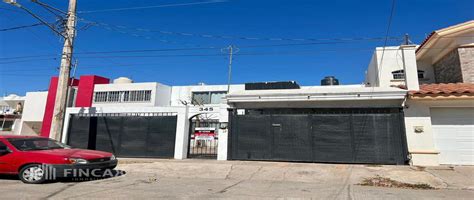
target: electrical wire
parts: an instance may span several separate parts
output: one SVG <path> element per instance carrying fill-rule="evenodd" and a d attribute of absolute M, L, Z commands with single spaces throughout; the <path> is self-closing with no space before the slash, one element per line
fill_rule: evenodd
<path fill-rule="evenodd" d="M 287 55 L 291 56 L 302 55 L 310 55 L 315 53 L 319 54 L 322 52 L 362 52 L 375 51 L 371 48 L 347 48 L 343 49 L 333 49 L 311 50 L 290 51 L 286 51 L 268 52 L 269 51 L 261 52 L 243 52 L 235 54 L 234 56 L 282 56 Z M 170 54 L 148 55 L 120 55 L 100 56 L 76 56 L 77 59 L 81 59 L 114 58 L 149 58 L 172 57 L 214 57 L 227 56 L 224 54 L 217 53 L 213 54 Z M 37 61 L 42 60 L 58 60 L 59 55 L 58 57 L 47 57 L 49 58 L 42 57 L 38 57 L 35 59 L 16 60 L 5 62 L 1 62 L 0 64 L 9 64 L 29 62 Z M 115 63 L 116 66 L 121 66 L 140 65 L 142 64 L 131 63 L 133 64 L 125 64 Z M 98 52 L 86 52 L 86 55 L 94 55 Z M 387 49 L 384 51 L 399 51 L 399 49 Z M 108 62 L 115 62 L 115 60 L 111 60 Z M 102 53 L 106 55 L 106 52 Z M 432 47 L 428 49 L 433 49 Z M 437 49 L 442 49 L 441 47 Z"/>
<path fill-rule="evenodd" d="M 239 53 L 235 56 L 244 55 L 295 55 L 303 53 L 310 53 L 333 52 L 353 52 L 370 51 L 374 51 L 374 48 L 346 48 L 342 49 L 331 49 L 309 50 L 287 51 L 267 52 L 257 52 Z M 175 49 L 155 49 L 133 50 L 104 51 L 86 52 L 80 52 L 74 53 L 77 55 L 84 55 L 107 54 L 131 53 L 135 53 L 166 52 L 183 51 L 200 50 L 212 50 L 217 48 L 179 48 Z M 41 55 L 24 56 L 10 57 L 6 57 L 0 58 L 2 60 L 14 60 L 12 61 L 4 62 L 0 62 L 0 64 L 12 63 L 29 61 L 46 60 L 54 60 L 58 59 L 62 55 L 58 54 L 45 54 Z M 129 57 L 171 57 L 196 56 L 200 55 L 207 56 L 213 56 L 217 54 L 191 54 L 193 55 L 185 54 L 173 54 L 169 55 L 163 54 L 165 55 L 151 55 L 133 56 L 125 55 L 111 56 L 107 56 L 108 58 Z M 243 46 L 243 48 L 258 47 L 266 47 L 269 45 L 255 45 L 251 46 Z M 385 51 L 397 51 L 400 49 L 385 49 Z M 445 49 L 443 48 L 419 48 L 422 49 Z M 79 56 L 76 58 L 91 58 L 86 56 Z M 26 60 L 17 60 L 19 59 L 28 59 Z M 295 44 L 290 44 L 291 47 Z M 218 55 L 224 55 L 223 53 Z"/>
<path fill-rule="evenodd" d="M 67 12 L 62 10 L 50 5 L 37 0 L 32 0 L 32 2 L 33 2 L 40 5 L 41 6 L 47 8 L 49 10 L 53 10 L 60 13 L 67 15 Z"/>
<path fill-rule="evenodd" d="M 380 72 L 382 71 L 383 67 L 383 62 L 385 51 L 387 44 L 388 37 L 390 30 L 393 18 L 393 14 L 394 14 L 396 0 L 392 0 L 391 8 L 389 17 L 388 22 L 386 33 L 386 39 L 385 39 L 381 55 L 380 66 L 379 70 L 378 68 L 377 71 L 377 75 L 375 79 L 375 83 L 377 83 L 380 87 L 379 80 Z M 376 89 L 374 87 L 376 86 L 372 85 L 372 90 Z"/>
<path fill-rule="evenodd" d="M 0 29 L 0 32 L 15 30 L 20 29 L 33 27 L 41 25 L 43 25 L 43 23 L 35 23 L 37 24 L 26 25 L 14 27 L 8 28 Z"/>
<path fill-rule="evenodd" d="M 209 34 L 203 34 L 184 32 L 178 32 L 162 30 L 156 30 L 144 28 L 139 28 L 129 27 L 121 25 L 115 25 L 106 23 L 87 20 L 83 18 L 78 18 L 79 22 L 89 23 L 93 25 L 99 26 L 108 30 L 116 31 L 122 33 L 126 33 L 135 34 L 134 37 L 139 35 L 134 32 L 128 32 L 123 30 L 131 30 L 139 32 L 152 33 L 157 33 L 167 35 L 171 35 L 191 37 L 197 37 L 211 39 L 236 39 L 240 40 L 263 41 L 285 41 L 304 42 L 327 41 L 367 41 L 365 40 L 374 41 L 382 41 L 386 39 L 391 40 L 401 40 L 403 37 L 362 37 L 340 38 L 290 38 L 268 37 L 260 37 L 238 36 L 221 35 Z"/>
<path fill-rule="evenodd" d="M 163 5 L 145 6 L 133 7 L 117 8 L 107 9 L 97 10 L 83 11 L 79 11 L 76 13 L 83 14 L 93 13 L 106 12 L 113 12 L 120 11 L 135 10 L 150 9 L 157 8 L 172 7 L 185 6 L 189 6 L 196 5 L 209 4 L 224 3 L 229 1 L 223 0 L 211 0 L 209 1 L 195 2 L 187 3 L 183 3 L 167 4 Z"/>

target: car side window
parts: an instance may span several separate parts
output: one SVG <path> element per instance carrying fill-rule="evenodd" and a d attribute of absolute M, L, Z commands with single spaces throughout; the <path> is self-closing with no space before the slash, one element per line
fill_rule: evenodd
<path fill-rule="evenodd" d="M 8 147 L 4 142 L 0 141 L 0 156 L 4 155 L 5 153 L 6 155 L 5 151 L 9 151 L 9 148 Z"/>

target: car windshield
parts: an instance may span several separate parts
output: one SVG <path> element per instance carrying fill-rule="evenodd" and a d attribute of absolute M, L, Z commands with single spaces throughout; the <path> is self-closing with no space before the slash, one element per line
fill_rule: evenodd
<path fill-rule="evenodd" d="M 58 142 L 54 140 L 47 138 L 9 138 L 11 139 L 7 139 L 14 147 L 21 151 L 30 151 L 41 150 L 60 149 L 68 148 L 70 147 L 66 145 Z"/>

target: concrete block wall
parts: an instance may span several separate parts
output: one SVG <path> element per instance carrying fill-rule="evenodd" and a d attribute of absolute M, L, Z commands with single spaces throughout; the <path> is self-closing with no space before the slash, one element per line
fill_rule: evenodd
<path fill-rule="evenodd" d="M 435 63 L 433 65 L 436 83 L 454 83 L 463 82 L 463 76 L 462 74 L 460 61 L 458 51 L 459 50 L 455 49 L 443 57 Z"/>
<path fill-rule="evenodd" d="M 474 83 L 474 47 L 470 46 L 468 47 L 460 47 L 452 51 L 433 64 L 434 71 L 436 83 L 456 83 L 460 82 L 467 83 Z"/>
<path fill-rule="evenodd" d="M 465 83 L 474 83 L 474 46 L 470 46 L 472 47 L 462 47 L 458 48 L 458 51 L 461 69 L 463 81 Z"/>

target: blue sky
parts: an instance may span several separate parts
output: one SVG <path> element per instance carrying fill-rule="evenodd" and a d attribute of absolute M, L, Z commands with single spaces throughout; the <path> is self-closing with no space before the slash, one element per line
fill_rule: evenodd
<path fill-rule="evenodd" d="M 154 81 L 172 85 L 184 85 L 202 82 L 209 84 L 227 84 L 227 56 L 219 49 L 231 44 L 241 48 L 234 58 L 233 73 L 233 83 L 261 81 L 295 80 L 302 85 L 319 85 L 320 79 L 327 75 L 335 75 L 343 85 L 361 83 L 373 50 L 376 46 L 383 46 L 386 31 L 392 0 L 343 1 L 287 0 L 233 0 L 214 2 L 203 0 L 116 0 L 112 1 L 78 0 L 79 21 L 75 49 L 78 66 L 76 75 L 93 74 L 111 78 L 126 76 L 137 82 Z M 0 32 L 0 95 L 14 93 L 23 95 L 28 91 L 46 90 L 51 76 L 57 75 L 62 42 L 59 37 L 44 26 Z M 402 37 L 405 33 L 409 33 L 413 42 L 420 43 L 430 31 L 474 19 L 474 2 L 470 0 L 397 0 L 389 36 Z M 5 4 L 0 4 L 0 29 L 37 23 L 33 18 L 15 7 Z M 17 1 L 52 23 L 55 19 L 53 15 L 27 0 Z M 187 50 L 141 52 L 137 53 L 104 53 L 87 54 L 87 52 L 101 52 L 139 50 L 145 49 L 183 49 Z M 86 12 L 91 11 L 117 8 L 151 6 L 157 5 L 176 5 L 146 9 L 100 12 Z M 67 1 L 42 0 L 60 9 L 67 10 Z M 342 41 L 321 39 L 376 38 L 371 40 Z M 303 40 L 269 40 L 264 38 L 305 39 Z M 399 45 L 401 41 L 389 40 L 388 45 Z M 23 56 L 39 56 L 20 59 L 10 59 Z M 189 48 L 202 48 L 206 49 L 189 50 Z"/>

